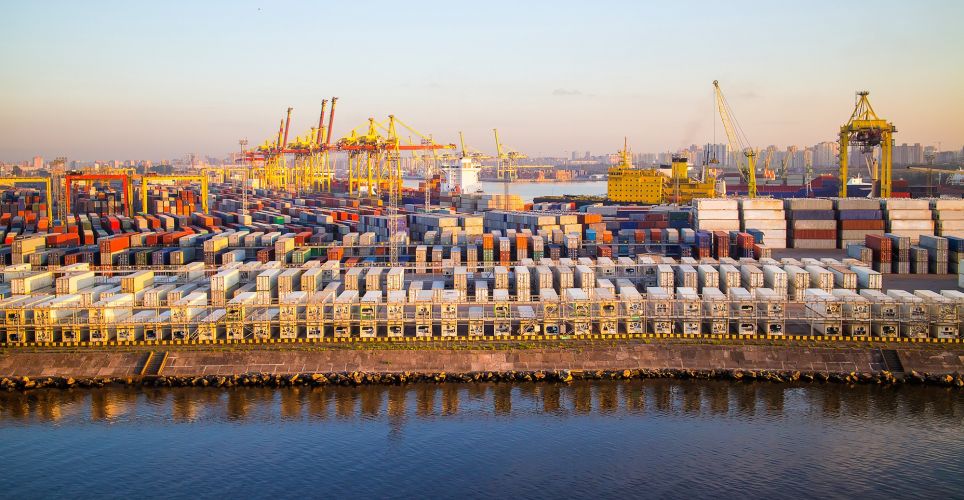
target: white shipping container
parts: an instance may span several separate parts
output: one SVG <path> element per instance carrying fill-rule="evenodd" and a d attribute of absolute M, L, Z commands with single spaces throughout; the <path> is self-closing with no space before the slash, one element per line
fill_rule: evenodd
<path fill-rule="evenodd" d="M 283 271 L 280 269 L 268 269 L 258 274 L 256 280 L 256 290 L 262 292 L 271 292 L 273 297 L 277 297 L 277 288 L 278 278 Z"/>
<path fill-rule="evenodd" d="M 184 323 L 192 321 L 206 312 L 207 300 L 207 294 L 200 292 L 194 292 L 179 300 L 171 306 L 171 321 L 177 323 Z"/>
<path fill-rule="evenodd" d="M 100 278 L 93 272 L 81 272 L 66 274 L 56 278 L 55 285 L 55 290 L 58 295 L 74 294 L 80 290 L 85 288 L 94 286 L 100 282 Z"/>
<path fill-rule="evenodd" d="M 33 293 L 41 289 L 53 286 L 55 281 L 53 273 L 49 272 L 41 272 L 34 274 L 11 279 L 11 293 L 15 295 L 24 295 Z"/>
<path fill-rule="evenodd" d="M 880 290 L 883 286 L 883 277 L 879 272 L 875 271 L 869 267 L 865 266 L 852 265 L 849 269 L 857 275 L 857 286 L 863 289 L 869 288 L 875 290 Z"/>
<path fill-rule="evenodd" d="M 728 264 L 720 264 L 719 268 L 720 278 L 720 290 L 726 292 L 732 288 L 738 288 L 741 286 L 742 276 L 739 270 L 734 265 Z"/>
<path fill-rule="evenodd" d="M 841 318 L 841 309 L 839 299 L 827 291 L 819 288 L 808 288 L 805 292 L 804 297 L 806 309 L 815 319 L 827 319 L 836 320 Z"/>
<path fill-rule="evenodd" d="M 668 264 L 658 264 L 656 267 L 657 286 L 664 288 L 671 293 L 675 286 L 675 273 L 672 266 Z"/>
<path fill-rule="evenodd" d="M 178 287 L 174 284 L 167 284 L 160 286 L 154 287 L 144 291 L 143 300 L 143 305 L 146 307 L 161 307 L 165 302 L 165 300 L 169 292 Z"/>
<path fill-rule="evenodd" d="M 530 272 L 529 268 L 522 266 L 514 266 L 515 289 L 518 291 L 525 291 L 527 292 L 531 289 Z"/>
<path fill-rule="evenodd" d="M 699 279 L 699 286 L 701 291 L 705 288 L 720 288 L 720 279 L 719 272 L 713 266 L 706 264 L 702 264 L 696 267 Z"/>
<path fill-rule="evenodd" d="M 549 267 L 544 265 L 540 265 L 530 269 L 531 270 L 533 277 L 532 277 L 535 282 L 535 288 L 539 289 L 552 288 L 553 286 L 553 276 L 552 269 Z"/>
<path fill-rule="evenodd" d="M 784 207 L 784 200 L 772 198 L 757 198 L 755 199 L 745 199 L 739 200 L 739 204 L 742 211 L 763 210 L 777 210 L 782 211 Z"/>
<path fill-rule="evenodd" d="M 386 282 L 385 286 L 386 290 L 402 290 L 404 285 L 404 281 L 405 269 L 400 267 L 390 268 L 386 276 Z"/>
<path fill-rule="evenodd" d="M 34 318 L 35 323 L 42 326 L 49 326 L 57 323 L 83 311 L 81 308 L 82 304 L 82 296 L 75 294 L 59 296 L 49 303 L 45 309 L 35 311 Z"/>
<path fill-rule="evenodd" d="M 818 288 L 829 293 L 834 287 L 834 275 L 828 270 L 826 268 L 815 265 L 808 265 L 805 269 L 810 275 L 810 286 L 814 288 Z"/>
<path fill-rule="evenodd" d="M 382 281 L 383 269 L 379 267 L 370 268 L 365 276 L 365 291 L 371 291 L 382 290 Z"/>
<path fill-rule="evenodd" d="M 788 290 L 788 274 L 778 266 L 770 264 L 763 266 L 764 286 L 776 290 Z"/>
<path fill-rule="evenodd" d="M 956 323 L 958 320 L 958 305 L 957 301 L 930 290 L 914 290 L 914 295 L 923 299 L 928 307 L 931 322 L 951 322 Z"/>
<path fill-rule="evenodd" d="M 856 293 L 855 291 L 846 289 L 836 289 L 832 291 L 832 295 L 840 300 L 842 317 L 845 320 L 867 320 L 871 319 L 871 306 L 870 302 L 867 298 Z"/>
<path fill-rule="evenodd" d="M 752 294 L 746 289 L 742 287 L 731 287 L 726 292 L 731 305 L 731 314 L 736 316 L 753 317 L 755 316 L 756 309 Z"/>
<path fill-rule="evenodd" d="M 325 269 L 324 267 L 316 267 L 306 270 L 300 277 L 300 290 L 308 292 L 313 292 L 318 291 L 321 287 Z"/>
<path fill-rule="evenodd" d="M 177 272 L 177 279 L 181 282 L 189 282 L 199 280 L 205 277 L 205 262 L 197 261 L 195 262 L 191 262 L 178 267 Z"/>
<path fill-rule="evenodd" d="M 132 309 L 135 299 L 134 293 L 118 293 L 106 299 L 101 300 L 93 304 L 89 312 L 91 323 L 100 324 L 106 324 L 115 323 L 122 320 L 132 314 Z"/>
<path fill-rule="evenodd" d="M 699 276 L 696 270 L 692 265 L 683 264 L 676 267 L 676 285 L 679 287 L 683 287 L 697 289 L 699 285 Z"/>
<path fill-rule="evenodd" d="M 292 292 L 300 290 L 300 283 L 303 270 L 295 268 L 283 270 L 279 276 L 277 285 L 278 289 L 278 296 L 280 297 Z"/>
<path fill-rule="evenodd" d="M 858 278 L 856 273 L 845 266 L 839 265 L 828 265 L 828 271 L 832 273 L 834 277 L 834 286 L 840 288 L 851 290 L 857 290 Z"/>
<path fill-rule="evenodd" d="M 138 271 L 126 276 L 121 277 L 121 285 L 122 293 L 135 293 L 143 290 L 154 282 L 154 271 L 144 270 L 146 271 Z"/>
<path fill-rule="evenodd" d="M 195 283 L 189 283 L 181 285 L 174 289 L 168 292 L 165 298 L 167 304 L 172 304 L 184 296 L 196 290 L 199 291 L 204 291 L 206 294 L 209 287 L 206 285 L 200 286 Z"/>
<path fill-rule="evenodd" d="M 493 287 L 496 289 L 509 289 L 509 280 L 508 269 L 503 266 L 495 266 L 493 269 L 494 283 Z"/>
<path fill-rule="evenodd" d="M 221 271 L 211 277 L 210 282 L 210 287 L 212 291 L 226 292 L 232 289 L 239 283 L 241 275 L 240 271 L 237 269 L 231 269 L 229 270 Z"/>
<path fill-rule="evenodd" d="M 760 268 L 754 265 L 745 264 L 740 267 L 741 277 L 741 282 L 744 288 L 750 290 L 763 287 L 765 283 L 764 275 Z"/>
<path fill-rule="evenodd" d="M 575 286 L 573 273 L 571 267 L 560 265 L 553 268 L 555 286 L 558 291 L 561 291 Z"/>

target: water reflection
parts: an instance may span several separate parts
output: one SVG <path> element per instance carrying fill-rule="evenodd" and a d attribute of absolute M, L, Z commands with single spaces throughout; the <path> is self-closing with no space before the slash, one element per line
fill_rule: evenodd
<path fill-rule="evenodd" d="M 493 415 L 548 414 L 569 416 L 630 414 L 644 416 L 680 415 L 778 419 L 797 415 L 874 422 L 921 419 L 931 416 L 959 418 L 964 414 L 964 396 L 957 390 L 929 387 L 898 387 L 776 384 L 705 381 L 650 380 L 585 382 L 569 384 L 453 384 L 400 386 L 266 388 L 181 388 L 177 389 L 121 388 L 54 390 L 0 393 L 0 426 L 18 422 L 50 422 L 73 421 L 105 422 L 150 418 L 167 419 L 177 422 L 195 422 L 205 419 L 240 421 L 253 419 L 307 421 L 370 419 L 386 418 L 397 429 L 409 418 L 426 420 L 464 415 Z"/>

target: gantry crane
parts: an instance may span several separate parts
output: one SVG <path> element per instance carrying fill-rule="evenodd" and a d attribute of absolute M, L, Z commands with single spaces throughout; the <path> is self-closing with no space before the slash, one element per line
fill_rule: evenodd
<path fill-rule="evenodd" d="M 32 184 L 35 183 L 44 185 L 45 189 L 44 196 L 46 208 L 46 217 L 50 220 L 52 220 L 52 206 L 53 194 L 51 188 L 52 185 L 50 177 L 8 177 L 0 177 L 0 185 Z"/>
<path fill-rule="evenodd" d="M 94 174 L 90 173 L 86 174 L 69 173 L 64 176 L 65 188 L 66 195 L 64 201 L 65 211 L 67 215 L 71 214 L 71 201 L 72 193 L 71 191 L 72 183 L 78 181 L 120 181 L 122 184 L 122 193 L 125 215 L 129 217 L 133 215 L 131 203 L 132 201 L 132 196 L 131 173 Z"/>
<path fill-rule="evenodd" d="M 424 189 L 423 190 L 425 211 L 429 211 L 431 207 L 431 186 L 433 177 L 439 170 L 439 161 L 440 157 L 436 148 L 419 153 L 412 151 L 412 171 L 417 173 L 419 161 L 423 164 Z M 421 144 L 430 144 L 434 141 L 422 139 Z M 443 154 L 442 158 L 449 156 L 448 154 Z M 411 136 L 408 143 L 412 144 Z"/>
<path fill-rule="evenodd" d="M 869 91 L 857 91 L 857 101 L 854 111 L 846 124 L 840 127 L 839 140 L 840 186 L 839 197 L 847 197 L 849 150 L 849 146 L 855 146 L 860 148 L 860 152 L 867 155 L 873 155 L 876 147 L 880 147 L 879 181 L 878 195 L 885 198 L 891 196 L 892 176 L 892 158 L 893 136 L 897 131 L 893 124 L 878 117 L 874 111 L 868 99 Z"/>
<path fill-rule="evenodd" d="M 366 131 L 363 135 L 358 133 L 358 127 L 351 130 L 348 136 L 344 137 L 337 142 L 335 148 L 339 151 L 348 152 L 348 184 L 347 189 L 348 195 L 360 196 L 361 185 L 366 185 L 366 196 L 375 197 L 375 179 L 381 174 L 382 166 L 381 162 L 384 151 L 384 137 L 379 134 L 374 118 L 369 118 L 367 124 Z"/>
<path fill-rule="evenodd" d="M 738 121 L 734 118 L 731 110 L 719 86 L 718 80 L 713 80 L 717 107 L 732 151 L 741 151 L 746 159 L 746 165 L 738 161 L 738 167 L 742 176 L 748 184 L 748 197 L 753 198 L 757 197 L 757 187 L 755 167 L 755 161 L 756 151 L 749 146 L 749 142 Z"/>
<path fill-rule="evenodd" d="M 366 182 L 369 196 L 374 196 L 377 175 L 378 188 L 384 185 L 388 193 L 386 212 L 389 232 L 389 260 L 391 265 L 396 266 L 399 260 L 399 243 L 398 208 L 402 185 L 401 164 L 401 151 L 455 149 L 454 143 L 446 145 L 437 143 L 430 137 L 422 134 L 393 115 L 388 115 L 388 126 L 383 126 L 372 118 L 368 119 L 368 129 L 364 135 L 359 135 L 356 128 L 351 131 L 350 135 L 339 140 L 335 146 L 335 150 L 349 153 L 349 193 L 354 193 L 356 187 Z M 400 125 L 407 130 L 421 139 L 421 144 L 401 144 L 395 125 Z M 366 178 L 361 178 L 361 160 L 365 161 Z M 379 127 L 387 131 L 384 136 L 377 131 Z M 382 197 L 380 191 L 377 196 Z"/>
<path fill-rule="evenodd" d="M 296 137 L 292 142 L 288 142 L 293 108 L 288 108 L 285 117 L 280 121 L 277 136 L 272 140 L 267 140 L 255 150 L 249 151 L 245 149 L 246 141 L 242 145 L 242 153 L 238 163 L 248 163 L 251 175 L 260 180 L 264 187 L 271 189 L 283 189 L 299 191 L 312 191 L 324 188 L 330 191 L 333 174 L 332 166 L 329 160 L 329 152 L 332 148 L 331 135 L 337 97 L 332 97 L 327 129 L 324 120 L 328 100 L 323 99 L 317 127 L 312 127 L 305 135 Z M 288 167 L 288 155 L 294 155 L 293 168 Z"/>
<path fill-rule="evenodd" d="M 308 192 L 322 190 L 330 191 L 333 174 L 329 160 L 329 149 L 326 142 L 331 130 L 326 130 L 324 121 L 328 100 L 323 99 L 317 127 L 311 127 L 308 133 L 303 136 L 297 136 L 293 142 L 286 144 L 284 152 L 294 154 L 294 165 L 291 170 L 288 182 L 299 192 Z M 332 98 L 332 107 L 331 122 L 334 117 L 334 103 L 338 98 Z"/>
<path fill-rule="evenodd" d="M 509 184 L 518 177 L 518 167 L 516 161 L 527 158 L 528 157 L 524 154 L 514 150 L 505 149 L 500 141 L 497 129 L 493 129 L 497 150 L 497 174 L 503 181 L 504 210 L 509 210 Z"/>
<path fill-rule="evenodd" d="M 201 211 L 206 214 L 208 213 L 208 173 L 203 168 L 199 175 L 142 175 L 140 179 L 141 201 L 141 210 L 143 214 L 148 214 L 148 185 L 150 182 L 179 181 L 190 181 L 200 183 L 201 193 Z"/>

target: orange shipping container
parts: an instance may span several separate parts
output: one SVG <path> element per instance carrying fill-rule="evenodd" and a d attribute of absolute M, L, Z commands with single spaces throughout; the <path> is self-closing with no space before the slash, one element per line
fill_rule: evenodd
<path fill-rule="evenodd" d="M 494 246 L 494 235 L 490 233 L 485 233 L 483 236 L 483 249 L 493 250 Z"/>

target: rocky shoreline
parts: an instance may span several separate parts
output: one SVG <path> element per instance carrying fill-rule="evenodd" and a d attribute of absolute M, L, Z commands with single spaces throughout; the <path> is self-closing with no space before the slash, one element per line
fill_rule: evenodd
<path fill-rule="evenodd" d="M 283 374 L 253 373 L 225 376 L 177 376 L 99 377 L 74 378 L 70 377 L 0 377 L 0 391 L 27 391 L 43 389 L 97 388 L 111 386 L 175 387 L 258 387 L 325 386 L 398 385 L 418 383 L 464 383 L 483 382 L 510 383 L 517 382 L 568 383 L 578 380 L 685 379 L 704 380 L 724 380 L 740 383 L 744 382 L 865 384 L 886 385 L 925 385 L 958 388 L 964 388 L 964 374 L 927 374 L 914 371 L 896 376 L 888 371 L 869 373 L 837 373 L 786 371 L 744 370 L 627 369 L 586 371 L 567 370 L 545 371 L 493 371 L 462 373 L 426 373 L 412 372 L 390 373 L 349 372 L 335 373 Z"/>

